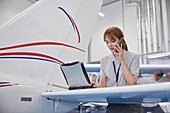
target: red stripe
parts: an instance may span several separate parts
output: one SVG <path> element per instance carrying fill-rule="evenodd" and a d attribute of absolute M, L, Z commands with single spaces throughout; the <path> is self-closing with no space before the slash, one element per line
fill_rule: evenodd
<path fill-rule="evenodd" d="M 59 45 L 68 47 L 73 48 L 79 50 L 83 52 L 85 52 L 85 51 L 79 48 L 69 45 L 61 43 L 53 42 L 34 42 L 36 43 L 31 43 L 19 45 L 13 46 L 8 47 L 0 48 L 0 50 L 5 50 L 17 48 L 26 47 L 31 46 L 44 45 Z"/>
<path fill-rule="evenodd" d="M 0 87 L 5 87 L 9 86 L 20 85 L 18 84 L 7 84 L 5 85 L 0 85 Z"/>
<path fill-rule="evenodd" d="M 9 84 L 5 85 L 0 85 L 0 87 L 12 86 L 14 86 L 12 84 Z"/>
<path fill-rule="evenodd" d="M 75 26 L 78 36 L 78 43 L 80 43 L 80 35 L 77 27 L 72 17 L 69 15 Z"/>
<path fill-rule="evenodd" d="M 15 55 L 22 55 L 35 56 L 43 57 L 54 60 L 60 63 L 64 64 L 65 63 L 53 57 L 46 55 L 38 53 L 24 52 L 11 52 L 9 53 L 0 53 L 0 56 Z"/>

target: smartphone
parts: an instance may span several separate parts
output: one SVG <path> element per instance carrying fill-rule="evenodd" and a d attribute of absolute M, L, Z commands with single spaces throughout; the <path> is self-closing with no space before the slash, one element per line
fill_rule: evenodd
<path fill-rule="evenodd" d="M 120 47 L 122 43 L 123 45 L 124 40 L 121 38 L 118 43 L 118 44 Z"/>
<path fill-rule="evenodd" d="M 123 45 L 124 40 L 121 38 L 118 43 L 118 44 L 120 47 L 122 43 Z M 118 52 L 117 49 L 116 52 Z"/>

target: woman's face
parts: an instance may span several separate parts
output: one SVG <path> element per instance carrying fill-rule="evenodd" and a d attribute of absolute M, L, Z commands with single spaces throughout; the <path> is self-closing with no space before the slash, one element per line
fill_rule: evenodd
<path fill-rule="evenodd" d="M 112 53 L 115 53 L 116 52 L 116 49 L 115 49 L 116 48 L 116 44 L 119 42 L 119 39 L 116 36 L 114 36 L 114 39 L 107 35 L 106 35 L 105 40 L 107 46 L 110 50 Z M 115 39 L 115 40 L 114 40 Z"/>

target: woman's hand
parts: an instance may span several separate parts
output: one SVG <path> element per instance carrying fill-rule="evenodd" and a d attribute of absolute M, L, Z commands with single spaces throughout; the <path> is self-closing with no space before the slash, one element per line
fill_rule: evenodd
<path fill-rule="evenodd" d="M 96 84 L 93 82 L 91 82 L 91 87 L 96 87 Z"/>
<path fill-rule="evenodd" d="M 123 54 L 122 43 L 120 47 L 118 44 L 117 44 L 115 48 L 117 51 L 117 53 L 115 50 L 114 54 L 115 58 L 117 58 L 121 64 L 122 61 L 123 63 L 124 58 L 123 60 Z"/>
<path fill-rule="evenodd" d="M 107 78 L 105 77 L 100 77 L 100 80 L 98 84 L 97 84 L 93 82 L 91 82 L 91 87 L 97 88 L 106 87 L 107 83 Z"/>

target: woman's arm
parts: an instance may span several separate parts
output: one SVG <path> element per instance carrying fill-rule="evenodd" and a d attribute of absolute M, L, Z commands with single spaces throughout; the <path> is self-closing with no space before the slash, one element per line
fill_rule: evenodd
<path fill-rule="evenodd" d="M 121 65 L 123 72 L 125 78 L 128 84 L 128 85 L 132 85 L 136 84 L 138 78 L 139 77 L 131 73 L 126 64 L 123 58 L 123 53 L 122 44 L 121 47 L 117 44 L 118 49 L 117 47 L 116 50 L 117 48 L 118 54 L 117 52 L 113 54 L 115 55 L 114 56 L 118 59 L 121 64 Z"/>
<path fill-rule="evenodd" d="M 132 85 L 136 84 L 138 77 L 138 76 L 132 74 L 125 63 L 124 60 L 121 62 L 120 61 L 123 72 L 125 78 L 128 84 L 128 85 Z"/>

